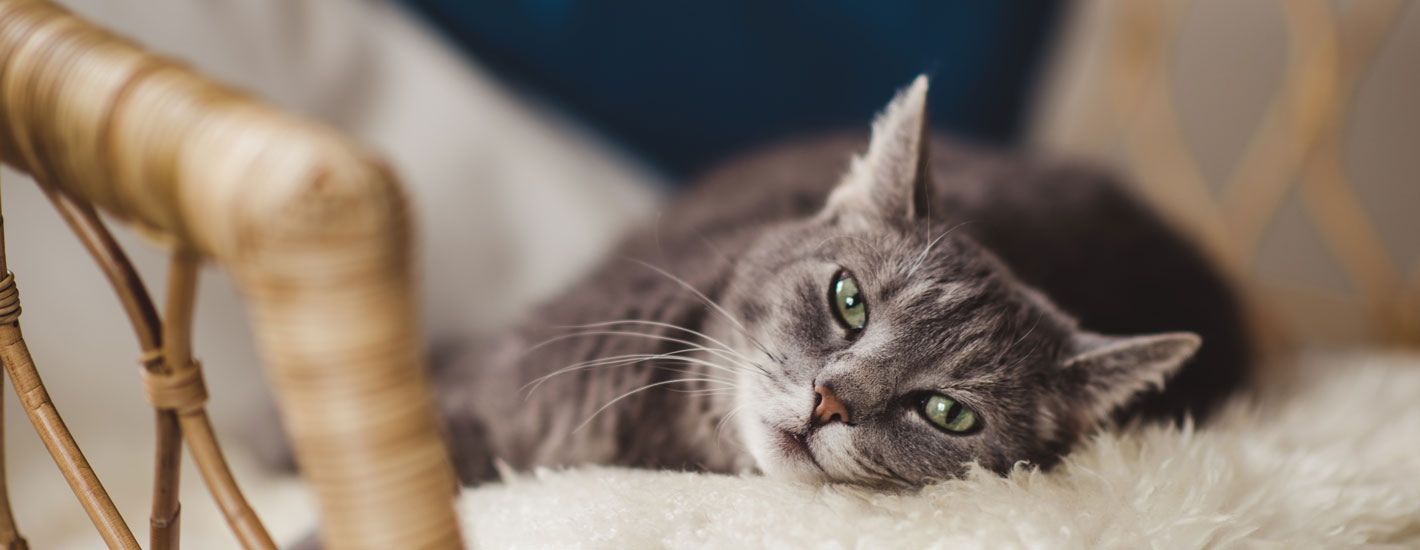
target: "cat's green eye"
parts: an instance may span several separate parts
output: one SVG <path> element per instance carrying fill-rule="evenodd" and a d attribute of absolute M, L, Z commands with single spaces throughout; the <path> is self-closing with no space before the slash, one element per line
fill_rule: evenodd
<path fill-rule="evenodd" d="M 935 425 L 950 432 L 961 433 L 970 431 L 977 426 L 978 422 L 977 416 L 972 410 L 950 398 L 939 394 L 932 394 L 922 401 L 923 415 Z"/>
<path fill-rule="evenodd" d="M 861 294 L 857 281 L 851 274 L 844 270 L 837 273 L 830 287 L 830 300 L 838 320 L 848 329 L 854 331 L 860 330 L 866 325 L 867 319 L 866 305 Z"/>

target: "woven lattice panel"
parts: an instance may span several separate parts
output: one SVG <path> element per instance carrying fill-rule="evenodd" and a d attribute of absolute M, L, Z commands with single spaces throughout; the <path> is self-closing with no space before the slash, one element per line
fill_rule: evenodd
<path fill-rule="evenodd" d="M 1225 0 L 1145 2 L 1111 0 L 1081 4 L 1070 24 L 1043 107 L 1037 138 L 1047 147 L 1108 159 L 1125 169 L 1165 215 L 1195 234 L 1244 289 L 1266 333 L 1292 343 L 1383 344 L 1420 347 L 1420 216 L 1413 216 L 1420 204 L 1420 116 L 1413 102 L 1420 88 L 1420 8 L 1399 0 L 1336 2 L 1305 0 L 1271 3 L 1238 3 Z"/>

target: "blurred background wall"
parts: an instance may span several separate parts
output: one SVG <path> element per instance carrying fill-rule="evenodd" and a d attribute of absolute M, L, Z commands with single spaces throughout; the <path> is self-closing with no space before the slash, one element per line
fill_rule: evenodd
<path fill-rule="evenodd" d="M 1009 2 L 808 0 L 687 2 L 616 0 L 469 2 L 458 0 L 399 0 L 465 52 L 530 93 L 544 97 L 681 181 L 733 155 L 804 133 L 862 127 L 898 89 L 923 72 L 938 78 L 930 90 L 932 124 L 960 136 L 1001 145 L 1016 142 L 1027 122 L 1023 106 L 1031 99 L 1044 55 L 1068 2 L 1057 0 L 1021 0 Z"/>

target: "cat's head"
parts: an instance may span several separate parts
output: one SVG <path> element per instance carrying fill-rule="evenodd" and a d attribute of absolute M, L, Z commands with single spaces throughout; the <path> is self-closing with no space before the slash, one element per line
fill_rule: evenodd
<path fill-rule="evenodd" d="M 808 479 L 883 485 L 915 486 L 961 475 L 972 461 L 1001 473 L 1020 461 L 1049 466 L 1137 392 L 1161 383 L 1198 349 L 1199 337 L 1185 333 L 1113 338 L 1084 331 L 1040 293 L 1018 281 L 997 258 L 945 224 L 931 222 L 925 78 L 920 77 L 888 106 L 874 126 L 870 149 L 854 162 L 817 217 L 780 226 L 766 233 L 737 265 L 723 297 L 732 318 L 716 330 L 735 350 L 761 366 L 738 373 L 734 420 L 742 441 L 765 473 Z"/>

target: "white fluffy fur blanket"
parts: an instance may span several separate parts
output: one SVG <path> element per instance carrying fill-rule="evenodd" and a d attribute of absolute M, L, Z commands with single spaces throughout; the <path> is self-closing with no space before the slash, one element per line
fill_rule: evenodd
<path fill-rule="evenodd" d="M 1329 357 L 1309 360 L 1289 382 L 1275 382 L 1256 396 L 1237 399 L 1213 423 L 1198 429 L 1151 426 L 1102 434 L 1048 474 L 1022 467 L 1005 479 L 982 472 L 963 480 L 942 483 L 911 494 L 883 494 L 845 486 L 817 486 L 758 477 L 586 468 L 513 477 L 503 483 L 465 492 L 461 504 L 467 533 L 479 548 L 1071 548 L 1420 548 L 1420 357 Z"/>

